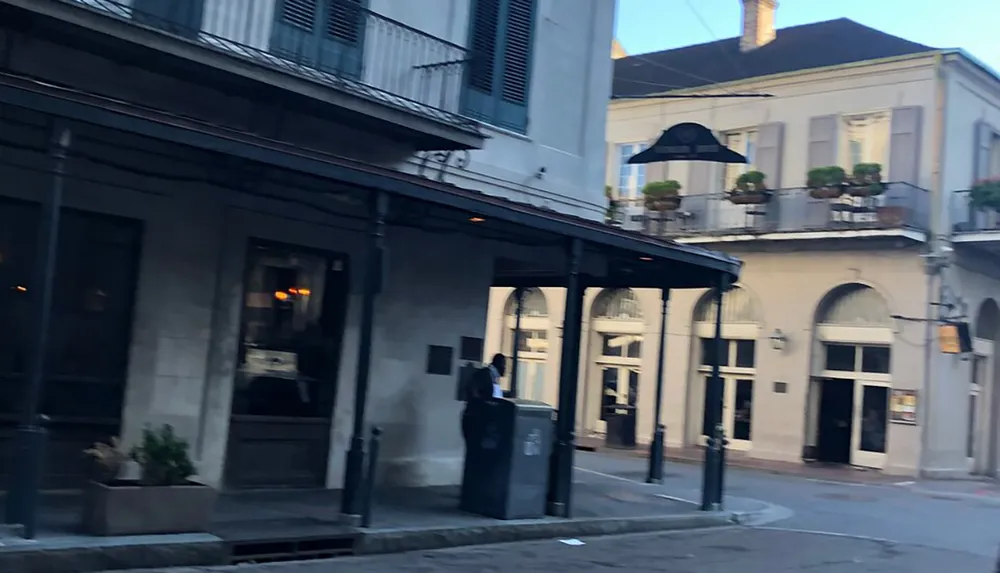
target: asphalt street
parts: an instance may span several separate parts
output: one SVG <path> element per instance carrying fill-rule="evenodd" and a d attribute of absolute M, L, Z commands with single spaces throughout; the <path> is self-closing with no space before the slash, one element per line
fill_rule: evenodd
<path fill-rule="evenodd" d="M 839 483 L 786 476 L 733 468 L 726 481 L 733 506 L 753 500 L 767 501 L 765 517 L 754 525 L 711 530 L 516 543 L 391 555 L 218 568 L 172 569 L 168 573 L 335 573 L 540 572 L 625 570 L 643 572 L 696 573 L 768 573 L 795 572 L 828 573 L 942 573 L 992 573 L 1000 539 L 1000 486 L 970 482 L 905 482 L 876 485 Z M 614 479 L 642 482 L 645 475 L 645 460 L 581 452 L 577 458 L 577 469 Z M 697 501 L 700 467 L 667 463 L 663 484 L 645 486 L 657 494 Z"/>

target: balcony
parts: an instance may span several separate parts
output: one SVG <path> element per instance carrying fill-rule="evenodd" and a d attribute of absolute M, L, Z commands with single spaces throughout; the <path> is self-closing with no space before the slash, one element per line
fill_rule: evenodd
<path fill-rule="evenodd" d="M 674 211 L 652 212 L 645 208 L 641 199 L 628 200 L 616 211 L 617 225 L 688 243 L 711 243 L 762 240 L 782 240 L 893 236 L 900 236 L 923 241 L 929 224 L 929 198 L 926 190 L 904 183 L 889 183 L 884 193 L 878 197 L 862 198 L 845 195 L 836 199 L 817 199 L 810 196 L 808 189 L 796 188 L 776 190 L 768 203 L 759 205 L 737 205 L 730 202 L 724 193 L 684 195 L 680 208 Z"/>
<path fill-rule="evenodd" d="M 952 242 L 958 244 L 973 245 L 1000 254 L 1000 215 L 994 210 L 974 207 L 969 203 L 970 195 L 969 190 L 962 190 L 951 193 L 949 206 L 952 229 Z"/>
<path fill-rule="evenodd" d="M 463 47 L 373 12 L 350 0 L 333 0 L 327 10 L 312 14 L 300 11 L 290 3 L 279 18 L 274 13 L 283 5 L 272 0 L 172 0 L 158 3 L 132 0 L 2 0 L 9 3 L 110 35 L 120 36 L 136 44 L 164 50 L 164 40 L 172 39 L 168 52 L 257 81 L 264 75 L 266 83 L 333 104 L 333 115 L 360 125 L 378 124 L 387 134 L 406 134 L 419 149 L 471 149 L 483 147 L 484 138 L 476 122 L 459 114 L 468 53 Z M 131 24 L 127 29 L 109 20 Z"/>

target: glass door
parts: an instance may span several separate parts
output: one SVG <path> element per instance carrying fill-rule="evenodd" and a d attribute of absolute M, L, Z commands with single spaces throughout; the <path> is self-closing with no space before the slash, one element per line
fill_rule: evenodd
<path fill-rule="evenodd" d="M 602 367 L 602 391 L 600 416 L 597 426 L 598 433 L 607 433 L 607 417 L 634 409 L 637 402 L 639 375 L 639 368 L 606 365 Z"/>
<path fill-rule="evenodd" d="M 753 391 L 754 383 L 753 379 L 723 376 L 723 428 L 725 435 L 729 441 L 728 447 L 733 450 L 746 451 L 751 450 L 753 406 Z M 703 422 L 703 434 L 700 441 L 702 445 L 707 444 L 707 437 L 712 428 L 707 428 Z M 708 384 L 710 377 L 705 376 L 706 400 Z"/>
<path fill-rule="evenodd" d="M 852 425 L 852 450 L 851 461 L 852 465 L 881 469 L 885 468 L 887 445 L 888 412 L 890 387 L 888 383 L 859 382 L 855 383 L 854 394 L 854 421 Z"/>

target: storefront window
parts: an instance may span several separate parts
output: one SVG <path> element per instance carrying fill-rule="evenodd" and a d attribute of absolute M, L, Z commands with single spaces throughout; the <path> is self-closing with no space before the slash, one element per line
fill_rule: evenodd
<path fill-rule="evenodd" d="M 337 352 L 333 315 L 343 311 L 329 299 L 338 299 L 337 292 L 345 287 L 341 261 L 317 254 L 298 252 L 289 248 L 254 246 L 251 251 L 245 286 L 239 368 L 234 395 L 233 414 L 238 415 L 291 417 L 330 417 L 335 389 L 335 372 Z"/>

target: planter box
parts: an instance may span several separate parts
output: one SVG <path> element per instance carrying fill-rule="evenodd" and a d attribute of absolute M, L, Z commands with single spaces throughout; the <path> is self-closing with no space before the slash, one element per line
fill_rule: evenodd
<path fill-rule="evenodd" d="M 89 481 L 84 492 L 84 505 L 82 523 L 84 534 L 109 536 L 182 533 L 199 533 L 208 531 L 214 512 L 217 491 L 213 488 L 198 484 L 175 486 L 151 487 L 141 486 L 134 482 L 120 482 L 110 485 Z"/>
<path fill-rule="evenodd" d="M 646 209 L 653 211 L 673 211 L 678 209 L 681 206 L 682 196 L 667 196 L 654 199 L 646 199 Z"/>
<path fill-rule="evenodd" d="M 757 205 L 769 203 L 772 195 L 768 192 L 745 192 L 743 193 L 730 193 L 727 197 L 732 204 L 741 205 Z"/>
<path fill-rule="evenodd" d="M 814 187 L 809 189 L 809 193 L 812 198 L 819 199 L 833 199 L 841 197 L 844 193 L 844 188 L 840 186 L 830 186 L 828 187 Z"/>
<path fill-rule="evenodd" d="M 906 208 L 899 206 L 877 206 L 876 213 L 879 224 L 890 227 L 898 227 L 903 225 L 906 213 Z"/>

